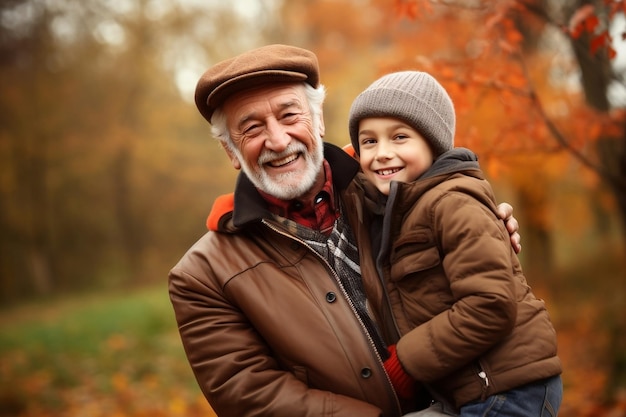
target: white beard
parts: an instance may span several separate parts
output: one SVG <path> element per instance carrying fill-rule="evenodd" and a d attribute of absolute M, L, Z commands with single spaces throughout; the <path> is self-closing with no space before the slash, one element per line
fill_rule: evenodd
<path fill-rule="evenodd" d="M 317 134 L 316 146 L 313 152 L 309 152 L 304 144 L 294 141 L 284 151 L 279 154 L 268 150 L 264 151 L 258 158 L 258 165 L 261 169 L 253 170 L 243 159 L 238 149 L 233 149 L 242 167 L 243 171 L 258 189 L 281 200 L 289 200 L 297 198 L 308 192 L 314 185 L 322 168 L 323 160 L 323 139 Z M 296 152 L 300 152 L 306 163 L 304 170 L 294 171 L 278 175 L 270 176 L 264 168 L 263 161 L 279 159 Z"/>

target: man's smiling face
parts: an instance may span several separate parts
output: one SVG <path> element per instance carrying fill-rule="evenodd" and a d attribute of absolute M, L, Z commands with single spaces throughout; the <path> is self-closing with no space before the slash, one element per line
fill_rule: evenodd
<path fill-rule="evenodd" d="M 268 194 L 284 200 L 299 198 L 310 191 L 320 180 L 322 175 L 323 146 L 320 120 L 316 124 L 311 115 L 303 84 L 295 84 L 277 84 L 248 90 L 235 94 L 224 103 L 223 108 L 234 149 L 226 148 L 234 167 L 243 170 L 256 187 Z"/>

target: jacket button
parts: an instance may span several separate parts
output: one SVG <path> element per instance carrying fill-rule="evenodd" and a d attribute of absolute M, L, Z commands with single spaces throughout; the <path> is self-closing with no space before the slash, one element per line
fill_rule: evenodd
<path fill-rule="evenodd" d="M 326 301 L 329 303 L 334 303 L 336 300 L 336 294 L 333 292 L 328 292 L 326 295 Z"/>
<path fill-rule="evenodd" d="M 372 372 L 371 369 L 366 367 L 361 370 L 361 377 L 365 379 L 367 379 L 371 377 L 372 376 Z"/>

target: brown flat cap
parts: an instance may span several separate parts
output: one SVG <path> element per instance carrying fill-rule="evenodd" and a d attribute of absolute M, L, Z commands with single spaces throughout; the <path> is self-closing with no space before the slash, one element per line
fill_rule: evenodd
<path fill-rule="evenodd" d="M 319 87 L 319 69 L 316 55 L 310 51 L 293 46 L 274 44 L 251 50 L 216 64 L 207 70 L 198 81 L 195 94 L 195 102 L 201 114 L 210 122 L 213 112 L 231 95 L 242 90 L 270 83 L 297 81 L 305 81 L 314 87 Z"/>

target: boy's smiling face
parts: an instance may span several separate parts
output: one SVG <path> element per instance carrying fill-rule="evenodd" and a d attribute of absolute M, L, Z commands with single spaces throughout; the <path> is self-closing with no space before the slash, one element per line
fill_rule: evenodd
<path fill-rule="evenodd" d="M 362 119 L 359 124 L 359 130 L 358 139 L 360 152 L 359 161 L 366 178 L 376 186 L 382 194 L 388 195 L 391 181 L 412 182 L 425 172 L 433 163 L 434 155 L 428 142 L 420 133 L 402 120 L 390 117 L 374 117 Z"/>

